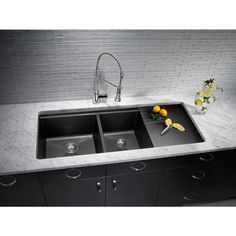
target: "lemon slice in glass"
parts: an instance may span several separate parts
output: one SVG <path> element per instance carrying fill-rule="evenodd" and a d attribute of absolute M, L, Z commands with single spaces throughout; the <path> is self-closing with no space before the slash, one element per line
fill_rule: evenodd
<path fill-rule="evenodd" d="M 196 105 L 201 106 L 202 106 L 203 102 L 201 99 L 196 99 L 195 102 Z"/>

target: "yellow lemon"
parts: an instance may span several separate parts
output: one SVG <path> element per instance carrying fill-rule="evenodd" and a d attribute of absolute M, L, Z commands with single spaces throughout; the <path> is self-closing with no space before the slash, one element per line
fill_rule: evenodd
<path fill-rule="evenodd" d="M 196 105 L 201 106 L 202 106 L 203 102 L 201 99 L 196 99 L 195 102 Z"/>
<path fill-rule="evenodd" d="M 210 88 L 206 89 L 203 91 L 203 96 L 206 97 L 210 97 L 214 94 L 214 90 Z"/>
<path fill-rule="evenodd" d="M 165 120 L 165 125 L 169 127 L 170 126 L 172 125 L 172 120 L 168 118 L 168 119 Z"/>
<path fill-rule="evenodd" d="M 197 94 L 202 97 L 204 96 L 204 91 L 201 91 Z"/>
<path fill-rule="evenodd" d="M 153 107 L 153 111 L 154 113 L 158 113 L 161 109 L 160 106 L 157 105 Z"/>
<path fill-rule="evenodd" d="M 180 131 L 183 131 L 181 132 L 185 131 L 185 128 L 181 125 L 178 123 L 173 123 L 173 125 L 172 126 Z"/>
<path fill-rule="evenodd" d="M 161 109 L 160 112 L 159 112 L 162 117 L 166 117 L 168 114 L 167 110 L 165 109 Z"/>

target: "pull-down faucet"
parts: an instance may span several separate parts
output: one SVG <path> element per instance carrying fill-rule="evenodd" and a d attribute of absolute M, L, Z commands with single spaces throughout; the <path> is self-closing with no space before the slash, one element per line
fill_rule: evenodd
<path fill-rule="evenodd" d="M 100 94 L 99 95 L 98 80 L 99 80 L 98 75 L 98 70 L 99 62 L 102 56 L 104 55 L 108 55 L 112 57 L 117 63 L 119 67 L 120 71 L 120 78 L 119 83 L 120 84 L 116 85 L 102 78 L 101 79 L 105 82 L 117 88 L 115 99 L 116 102 L 120 102 L 121 100 L 121 93 L 122 85 L 121 87 L 122 80 L 124 76 L 121 66 L 117 58 L 112 54 L 107 52 L 103 52 L 98 56 L 96 64 L 96 69 L 94 79 L 93 99 L 93 103 L 97 104 L 100 102 L 100 98 L 102 98 L 105 96 Z M 106 94 L 105 97 L 107 97 Z"/>

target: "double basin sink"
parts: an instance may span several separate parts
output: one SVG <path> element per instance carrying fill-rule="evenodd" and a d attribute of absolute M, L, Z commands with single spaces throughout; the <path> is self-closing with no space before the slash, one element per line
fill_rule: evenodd
<path fill-rule="evenodd" d="M 182 124 L 186 128 L 185 132 L 181 132 L 175 129 L 171 129 L 168 133 L 162 136 L 160 134 L 165 127 L 164 122 L 154 121 L 151 117 L 152 106 L 136 107 L 132 107 L 128 109 L 105 110 L 99 111 L 61 113 L 59 112 L 40 114 L 38 118 L 37 159 L 61 157 L 77 155 L 90 154 L 149 148 L 192 143 L 203 142 L 204 138 L 194 122 L 191 116 L 182 103 L 175 104 L 161 105 L 168 110 L 168 117 L 174 121 Z"/>

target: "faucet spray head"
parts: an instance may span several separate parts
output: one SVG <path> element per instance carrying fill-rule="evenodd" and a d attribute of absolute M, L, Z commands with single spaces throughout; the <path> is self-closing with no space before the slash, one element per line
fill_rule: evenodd
<path fill-rule="evenodd" d="M 119 86 L 118 84 L 117 89 L 115 99 L 116 102 L 120 102 L 121 100 L 121 94 L 122 86 L 121 85 L 123 77 L 124 79 L 124 74 L 122 68 L 120 71 L 120 77 Z"/>
<path fill-rule="evenodd" d="M 119 85 L 117 88 L 115 99 L 116 102 L 120 102 L 121 100 L 121 93 L 122 87 Z"/>

